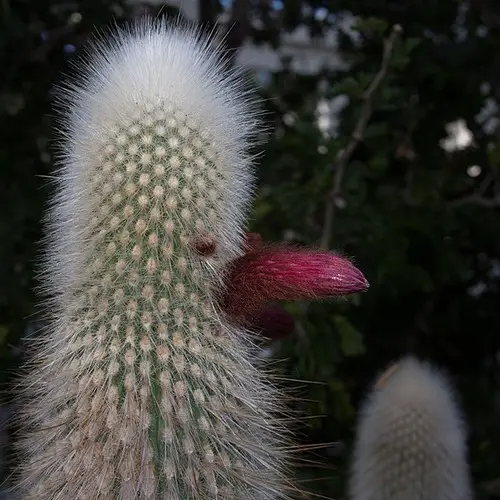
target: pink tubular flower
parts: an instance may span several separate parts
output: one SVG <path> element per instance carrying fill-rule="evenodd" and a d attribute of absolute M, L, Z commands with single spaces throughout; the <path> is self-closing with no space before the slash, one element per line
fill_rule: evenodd
<path fill-rule="evenodd" d="M 268 245 L 263 243 L 259 234 L 247 233 L 247 253 L 233 262 L 229 267 L 228 287 L 222 303 L 223 309 L 237 321 L 257 325 L 263 325 L 264 332 L 271 331 L 270 324 L 275 319 L 280 331 L 279 336 L 290 327 L 290 320 L 285 319 L 286 312 L 267 306 L 268 302 L 278 300 L 287 301 L 330 298 L 365 291 L 369 286 L 365 277 L 350 261 L 331 252 L 301 248 L 285 245 Z"/>

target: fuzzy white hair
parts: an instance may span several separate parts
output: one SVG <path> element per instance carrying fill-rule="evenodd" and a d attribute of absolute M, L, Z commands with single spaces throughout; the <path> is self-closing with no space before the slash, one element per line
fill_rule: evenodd
<path fill-rule="evenodd" d="M 389 368 L 379 379 L 363 406 L 359 420 L 350 484 L 350 499 L 358 500 L 469 500 L 471 496 L 466 450 L 465 426 L 452 389 L 449 380 L 435 368 L 412 357 L 405 357 Z"/>
<path fill-rule="evenodd" d="M 100 42 L 83 68 L 83 75 L 64 89 L 61 102 L 65 116 L 62 122 L 61 166 L 56 179 L 57 190 L 48 219 L 48 251 L 42 267 L 42 286 L 49 297 L 43 305 L 50 311 L 49 327 L 34 346 L 34 357 L 22 382 L 20 459 L 17 487 L 25 499 L 133 500 L 137 498 L 257 500 L 287 498 L 284 459 L 285 432 L 275 416 L 281 409 L 279 394 L 255 365 L 250 333 L 229 323 L 218 307 L 218 293 L 224 286 L 224 264 L 242 253 L 245 216 L 253 189 L 252 158 L 248 150 L 260 128 L 255 98 L 246 88 L 240 71 L 226 67 L 221 49 L 194 29 L 145 20 L 115 33 L 111 41 Z M 206 232 L 216 244 L 216 255 L 203 257 L 193 251 L 191 240 Z"/>
<path fill-rule="evenodd" d="M 48 218 L 48 256 L 42 268 L 42 281 L 51 295 L 59 290 L 65 296 L 73 281 L 78 287 L 87 256 L 82 239 L 89 217 L 88 189 L 90 176 L 95 175 L 94 165 L 99 162 L 99 150 L 109 137 L 113 135 L 117 123 L 128 123 L 145 109 L 153 109 L 159 104 L 172 103 L 195 122 L 198 128 L 211 141 L 219 156 L 218 165 L 226 170 L 231 182 L 227 187 L 224 209 L 224 221 L 219 225 L 221 242 L 226 247 L 228 259 L 241 252 L 241 239 L 245 218 L 254 189 L 253 160 L 247 150 L 258 141 L 257 133 L 263 131 L 255 94 L 243 77 L 243 69 L 229 66 L 223 47 L 194 27 L 145 18 L 122 30 L 115 30 L 111 37 L 97 39 L 88 52 L 89 58 L 75 63 L 79 74 L 76 79 L 61 86 L 56 97 L 61 109 L 59 131 L 63 139 L 59 145 L 61 164 L 56 180 L 57 189 Z"/>

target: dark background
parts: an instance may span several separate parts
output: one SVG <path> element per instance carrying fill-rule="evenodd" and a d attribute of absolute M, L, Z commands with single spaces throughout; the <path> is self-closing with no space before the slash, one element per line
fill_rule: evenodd
<path fill-rule="evenodd" d="M 322 444 L 312 457 L 323 462 L 323 467 L 301 467 L 297 473 L 304 486 L 326 497 L 345 498 L 345 481 L 359 404 L 373 378 L 390 362 L 410 352 L 431 360 L 451 373 L 468 421 L 471 468 L 478 500 L 500 498 L 500 217 L 500 147 L 498 131 L 500 87 L 500 3 L 495 0 L 383 0 L 297 1 L 236 0 L 228 3 L 226 44 L 234 53 L 247 41 L 279 48 L 283 34 L 301 27 L 319 40 L 328 30 L 336 30 L 338 52 L 347 64 L 345 71 L 324 69 L 314 75 L 298 75 L 285 57 L 281 71 L 251 73 L 263 96 L 272 132 L 262 154 L 259 171 L 259 190 L 250 229 L 261 232 L 266 239 L 325 245 L 353 257 L 372 284 L 368 293 L 332 303 L 296 304 L 286 306 L 296 319 L 296 328 L 291 337 L 269 346 L 287 377 L 303 381 L 299 408 L 305 418 L 298 428 L 303 445 Z M 9 384 L 23 354 L 23 340 L 37 329 L 33 273 L 41 235 L 41 216 L 50 192 L 46 177 L 53 170 L 52 111 L 51 90 L 92 31 L 147 13 L 172 13 L 176 10 L 163 5 L 152 7 L 137 2 L 127 6 L 115 0 L 0 0 L 0 371 L 3 405 L 0 429 L 12 395 Z M 346 95 L 350 103 L 340 111 L 338 133 L 326 138 L 318 127 L 315 116 L 318 99 Z M 384 80 L 367 100 L 365 91 L 381 68 L 384 42 L 396 22 L 405 30 L 391 48 Z M 446 124 L 462 119 L 472 134 L 470 143 L 448 151 L 441 146 L 452 140 Z M 217 0 L 199 0 L 201 21 L 210 27 L 224 8 Z M 345 24 L 352 15 L 357 16 L 356 35 Z M 359 136 L 352 134 L 364 118 L 370 118 Z M 340 150 L 355 145 L 352 154 L 339 158 Z M 325 225 L 325 208 L 330 204 L 331 224 Z"/>

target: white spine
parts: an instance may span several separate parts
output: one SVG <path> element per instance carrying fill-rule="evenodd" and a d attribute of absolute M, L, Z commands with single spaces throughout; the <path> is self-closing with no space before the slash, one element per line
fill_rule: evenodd
<path fill-rule="evenodd" d="M 155 499 L 184 500 L 228 499 L 249 500 L 286 498 L 282 464 L 283 434 L 272 413 L 280 408 L 279 397 L 253 362 L 249 332 L 230 325 L 217 307 L 218 292 L 224 287 L 224 265 L 242 253 L 244 222 L 253 184 L 249 148 L 257 133 L 258 112 L 237 71 L 225 69 L 220 50 L 193 30 L 148 20 L 115 34 L 113 40 L 96 46 L 81 78 L 64 90 L 61 101 L 66 115 L 60 130 L 64 136 L 56 196 L 49 216 L 47 253 L 42 272 L 43 285 L 49 297 L 44 306 L 51 311 L 50 325 L 34 349 L 35 354 L 22 383 L 21 418 L 22 433 L 17 488 L 23 498 L 40 500 Z M 205 257 L 194 252 L 192 242 L 207 234 L 215 244 L 215 254 Z"/>
<path fill-rule="evenodd" d="M 350 500 L 470 500 L 472 496 L 466 454 L 466 441 L 464 424 L 450 384 L 443 375 L 429 365 L 408 356 L 393 366 L 379 379 L 364 405 L 359 419 L 350 484 Z"/>

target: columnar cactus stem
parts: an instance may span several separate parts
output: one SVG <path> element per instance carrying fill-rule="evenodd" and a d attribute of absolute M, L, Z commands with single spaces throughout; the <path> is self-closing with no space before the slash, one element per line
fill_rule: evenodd
<path fill-rule="evenodd" d="M 350 500 L 470 500 L 472 496 L 467 462 L 464 424 L 449 383 L 438 371 L 412 357 L 408 357 L 391 366 L 378 380 L 363 408 L 359 422 L 350 483 Z"/>
<path fill-rule="evenodd" d="M 244 285 L 252 282 L 250 274 L 258 271 L 257 291 L 273 258 L 268 252 L 267 261 L 245 266 L 244 220 L 252 189 L 251 157 L 247 149 L 255 136 L 258 112 L 237 71 L 225 69 L 220 50 L 194 31 L 145 20 L 132 29 L 118 33 L 112 43 L 101 45 L 88 65 L 84 80 L 66 88 L 63 101 L 66 114 L 62 163 L 49 226 L 50 240 L 43 278 L 50 299 L 51 320 L 23 380 L 21 460 L 17 486 L 22 498 L 54 500 L 87 499 L 250 500 L 287 498 L 284 433 L 276 417 L 280 398 L 252 357 L 253 348 L 246 321 L 230 308 L 237 303 L 244 305 L 246 289 L 230 288 L 228 279 Z M 355 292 L 367 287 L 365 278 L 345 259 L 323 253 L 322 264 L 333 261 L 333 293 L 322 280 L 320 293 L 327 295 Z M 267 271 L 286 288 L 290 286 L 283 259 L 278 268 Z M 266 319 L 266 310 L 252 307 L 251 311 Z M 294 271 L 290 279 L 305 280 Z"/>
<path fill-rule="evenodd" d="M 89 65 L 85 82 L 68 90 L 65 101 L 69 112 L 59 190 L 51 216 L 51 243 L 46 269 L 47 289 L 53 295 L 54 320 L 26 384 L 33 399 L 24 409 L 25 426 L 32 429 L 23 442 L 24 460 L 19 485 L 26 499 L 127 499 L 145 498 L 188 499 L 228 498 L 249 499 L 285 497 L 277 430 L 270 417 L 277 398 L 252 363 L 246 332 L 228 324 L 215 304 L 227 263 L 243 251 L 243 221 L 252 183 L 248 145 L 254 134 L 256 114 L 237 73 L 225 73 L 219 52 L 194 32 L 145 21 L 130 32 L 121 32 L 112 45 L 101 48 Z M 196 242 L 205 237 L 213 241 L 213 251 L 208 257 L 196 251 Z"/>

